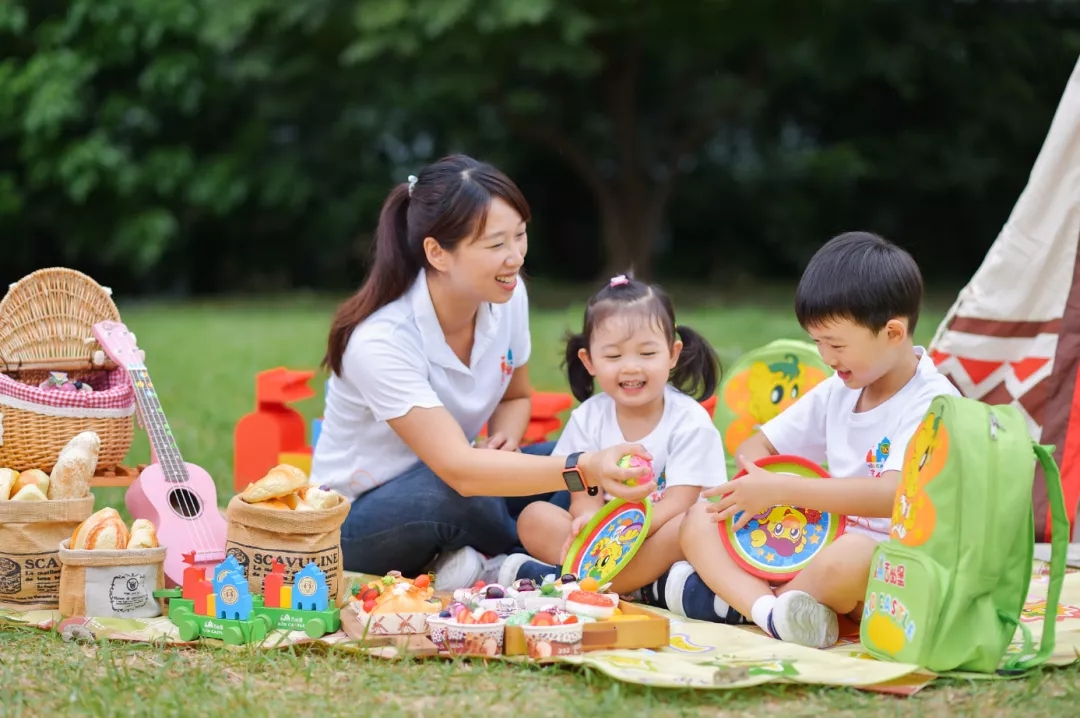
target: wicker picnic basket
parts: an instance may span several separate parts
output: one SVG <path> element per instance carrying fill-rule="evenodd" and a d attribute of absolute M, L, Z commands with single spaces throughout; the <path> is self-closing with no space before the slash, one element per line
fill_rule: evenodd
<path fill-rule="evenodd" d="M 35 468 L 50 472 L 61 450 L 74 435 L 87 430 L 98 434 L 101 444 L 97 467 L 111 470 L 120 465 L 130 449 L 134 432 L 135 394 L 126 368 L 103 365 L 100 345 L 92 339 L 92 325 L 103 320 L 120 321 L 119 313 L 107 290 L 86 275 L 67 268 L 49 268 L 36 271 L 12 285 L 0 304 L 0 466 L 22 471 Z M 45 390 L 38 386 L 52 371 L 66 371 L 70 379 L 89 383 L 94 392 Z"/>

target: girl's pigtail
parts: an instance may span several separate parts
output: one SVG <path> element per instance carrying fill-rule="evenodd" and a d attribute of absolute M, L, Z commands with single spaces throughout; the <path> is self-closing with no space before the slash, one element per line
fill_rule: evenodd
<path fill-rule="evenodd" d="M 676 388 L 701 402 L 711 397 L 715 392 L 721 377 L 721 368 L 717 353 L 704 337 L 694 330 L 683 325 L 677 325 L 675 329 L 676 336 L 683 341 L 683 347 L 670 381 Z"/>
<path fill-rule="evenodd" d="M 584 334 L 567 334 L 564 364 L 572 394 L 579 402 L 583 402 L 592 396 L 594 392 L 594 379 L 585 366 L 579 355 L 581 349 L 587 349 L 586 340 Z"/>

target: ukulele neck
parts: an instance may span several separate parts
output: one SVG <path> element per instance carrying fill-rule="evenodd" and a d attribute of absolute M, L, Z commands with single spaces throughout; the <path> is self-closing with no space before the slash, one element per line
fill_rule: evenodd
<path fill-rule="evenodd" d="M 186 465 L 177 446 L 172 432 L 164 413 L 150 377 L 146 369 L 128 369 L 134 386 L 137 403 L 149 440 L 155 461 L 160 465 L 167 480 L 171 482 L 184 482 L 188 480 Z"/>

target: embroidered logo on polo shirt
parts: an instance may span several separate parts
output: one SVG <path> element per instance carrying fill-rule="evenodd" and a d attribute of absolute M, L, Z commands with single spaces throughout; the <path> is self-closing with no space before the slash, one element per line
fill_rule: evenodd
<path fill-rule="evenodd" d="M 501 359 L 501 373 L 504 380 L 512 375 L 514 369 L 512 349 L 508 348 L 507 353 Z"/>

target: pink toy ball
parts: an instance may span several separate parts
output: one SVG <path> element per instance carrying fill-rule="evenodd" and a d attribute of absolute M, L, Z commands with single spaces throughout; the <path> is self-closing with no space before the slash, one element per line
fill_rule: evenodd
<path fill-rule="evenodd" d="M 622 456 L 618 464 L 620 468 L 630 468 L 645 467 L 649 469 L 648 475 L 643 478 L 642 483 L 649 483 L 654 477 L 651 461 L 639 456 L 629 454 Z M 624 482 L 627 486 L 636 486 L 640 483 L 638 479 L 630 479 Z"/>

